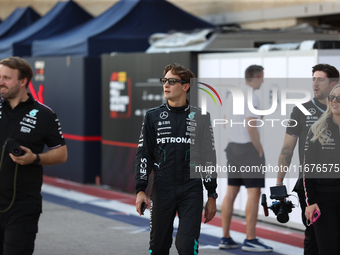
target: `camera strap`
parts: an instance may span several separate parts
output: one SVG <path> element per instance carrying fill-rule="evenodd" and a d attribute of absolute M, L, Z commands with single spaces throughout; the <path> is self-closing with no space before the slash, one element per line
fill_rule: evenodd
<path fill-rule="evenodd" d="M 4 213 L 8 211 L 13 205 L 16 197 L 16 182 L 18 170 L 18 163 L 16 163 L 14 174 L 13 187 L 13 195 L 12 200 L 10 204 L 6 209 L 2 210 L 0 210 L 0 213 Z M 0 174 L 2 168 L 3 160 L 7 143 L 9 139 L 7 139 L 4 144 L 3 147 L 3 148 L 0 161 Z"/>

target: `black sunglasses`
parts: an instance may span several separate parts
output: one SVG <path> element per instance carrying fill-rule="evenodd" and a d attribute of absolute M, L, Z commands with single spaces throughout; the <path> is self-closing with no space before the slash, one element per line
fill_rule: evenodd
<path fill-rule="evenodd" d="M 160 81 L 163 86 L 167 81 L 169 84 L 169 85 L 173 85 L 177 82 L 181 82 L 183 84 L 187 82 L 185 81 L 173 78 L 160 78 Z"/>
<path fill-rule="evenodd" d="M 329 95 L 328 98 L 329 102 L 332 102 L 335 98 L 336 100 L 336 102 L 340 103 L 340 96 L 337 96 L 337 97 L 334 95 Z"/>

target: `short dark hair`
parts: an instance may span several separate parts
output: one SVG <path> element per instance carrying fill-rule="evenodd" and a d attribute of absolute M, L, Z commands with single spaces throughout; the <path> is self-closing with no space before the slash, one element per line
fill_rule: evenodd
<path fill-rule="evenodd" d="M 163 74 L 166 75 L 167 71 L 171 71 L 171 73 L 179 76 L 181 80 L 185 81 L 186 83 L 190 83 L 190 79 L 193 78 L 195 78 L 195 76 L 192 71 L 183 66 L 183 65 L 175 63 L 171 63 L 164 68 Z M 187 92 L 187 94 L 190 90 L 190 86 Z"/>
<path fill-rule="evenodd" d="M 327 74 L 327 78 L 329 78 L 330 82 L 336 81 L 338 84 L 339 78 L 339 72 L 335 67 L 328 64 L 318 64 L 314 66 L 313 66 L 312 70 L 312 74 L 313 74 L 317 71 L 321 71 Z"/>
<path fill-rule="evenodd" d="M 251 82 L 253 78 L 259 75 L 262 75 L 262 73 L 264 69 L 262 66 L 256 65 L 252 65 L 248 67 L 245 71 L 245 77 L 247 82 Z"/>
<path fill-rule="evenodd" d="M 4 59 L 3 59 L 0 61 L 0 65 L 4 65 L 12 69 L 17 69 L 19 74 L 18 75 L 18 79 L 21 80 L 25 78 L 27 78 L 26 88 L 27 88 L 33 76 L 33 71 L 31 67 L 27 61 L 21 58 L 17 57 L 9 57 Z"/>

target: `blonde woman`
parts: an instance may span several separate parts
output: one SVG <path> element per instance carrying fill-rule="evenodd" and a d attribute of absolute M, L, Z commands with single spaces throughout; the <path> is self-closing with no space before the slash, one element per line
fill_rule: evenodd
<path fill-rule="evenodd" d="M 328 97 L 327 108 L 326 112 L 322 115 L 318 121 L 313 124 L 306 140 L 305 151 L 304 174 L 304 185 L 307 205 L 305 215 L 310 224 L 314 223 L 315 232 L 319 250 L 319 254 L 323 255 L 340 254 L 340 234 L 339 236 L 340 228 L 340 136 L 339 132 L 340 128 L 340 85 L 338 84 L 333 89 Z M 313 223 L 315 216 L 315 210 L 320 215 L 319 219 Z"/>

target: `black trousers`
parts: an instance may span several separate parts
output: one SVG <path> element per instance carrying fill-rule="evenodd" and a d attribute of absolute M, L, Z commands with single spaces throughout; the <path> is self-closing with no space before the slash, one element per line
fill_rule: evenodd
<path fill-rule="evenodd" d="M 4 213 L 0 213 L 0 225 L 1 223 L 0 236 L 1 240 L 0 245 L 0 255 L 29 255 L 33 254 L 36 235 L 38 231 L 38 222 L 41 212 L 41 206 L 34 203 L 17 203 L 15 202 L 10 210 Z M 4 210 L 9 205 L 0 205 L 1 210 Z"/>
<path fill-rule="evenodd" d="M 179 255 L 192 255 L 198 253 L 198 240 L 200 233 L 201 221 L 202 217 L 203 201 L 202 183 L 201 179 L 190 179 L 187 183 L 179 185 L 163 185 L 164 183 L 160 181 L 153 184 L 153 188 L 151 196 L 151 206 L 150 210 L 151 214 L 150 225 L 150 242 L 149 253 L 153 255 L 168 255 L 172 242 L 173 224 L 176 213 L 178 213 L 179 223 L 175 244 Z"/>
<path fill-rule="evenodd" d="M 302 221 L 306 228 L 305 230 L 304 249 L 304 255 L 319 255 L 317 242 L 313 224 L 309 226 L 306 223 L 305 211 L 306 207 L 306 203 L 304 190 L 296 190 L 296 191 L 298 195 L 301 208 L 301 215 Z"/>
<path fill-rule="evenodd" d="M 319 254 L 324 255 L 340 255 L 340 193 L 322 192 L 317 192 L 316 197 L 316 201 L 321 211 L 321 215 L 319 219 L 313 224 L 314 226 L 317 242 L 319 249 Z"/>

